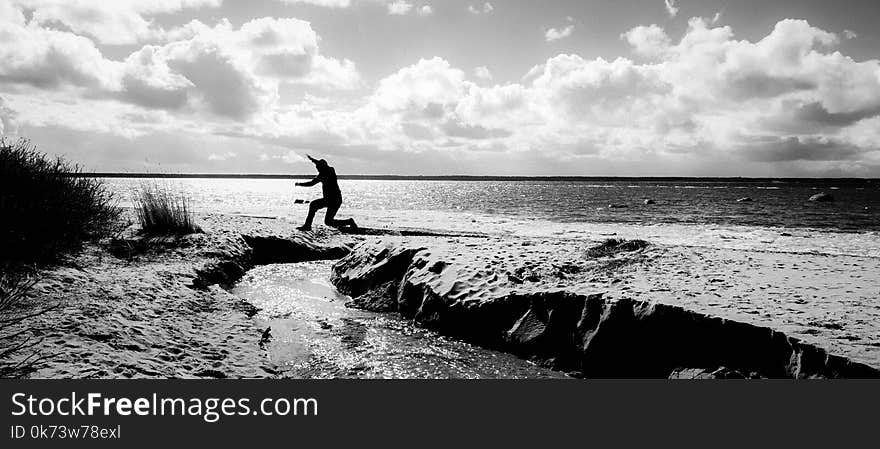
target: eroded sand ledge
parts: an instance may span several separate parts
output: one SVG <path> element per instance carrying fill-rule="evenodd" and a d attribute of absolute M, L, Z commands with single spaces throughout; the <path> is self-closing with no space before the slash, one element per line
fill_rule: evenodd
<path fill-rule="evenodd" d="M 268 218 L 212 215 L 199 217 L 207 233 L 166 240 L 146 240 L 131 234 L 117 244 L 89 247 L 66 266 L 44 271 L 30 298 L 36 302 L 61 304 L 59 309 L 25 322 L 43 342 L 39 350 L 54 357 L 33 375 L 51 378 L 120 378 L 276 377 L 278 373 L 260 343 L 264 331 L 254 320 L 255 307 L 223 289 L 256 265 L 342 258 L 335 266 L 332 281 L 340 290 L 354 297 L 353 306 L 398 313 L 449 335 L 542 362 L 551 367 L 589 377 L 880 377 L 875 309 L 856 310 L 864 319 L 804 326 L 788 323 L 780 326 L 747 319 L 750 315 L 727 316 L 688 296 L 680 284 L 700 275 L 691 269 L 696 265 L 705 271 L 710 259 L 733 273 L 731 254 L 685 248 L 657 248 L 600 258 L 584 257 L 585 250 L 595 242 L 540 241 L 502 237 L 436 234 L 429 232 L 377 232 L 354 236 L 319 228 L 315 233 L 303 234 L 292 230 L 292 223 Z M 723 308 L 729 303 L 755 304 L 756 292 L 714 292 Z M 743 284 L 732 278 L 707 279 L 695 289 L 704 290 L 706 285 Z M 833 264 L 840 271 L 860 277 L 851 261 Z M 803 286 L 792 280 L 793 292 L 800 292 Z M 665 257 L 670 265 L 657 265 L 655 261 Z M 668 298 L 650 297 L 656 289 Z M 779 309 L 780 316 L 790 316 L 789 309 Z M 865 272 L 874 273 L 874 265 L 865 265 Z M 862 282 L 873 289 L 873 277 Z M 828 315 L 824 309 L 811 318 Z M 779 264 L 772 256 L 767 263 Z"/>
<path fill-rule="evenodd" d="M 374 310 L 397 312 L 447 334 L 533 359 L 553 367 L 588 377 L 635 377 L 644 378 L 691 377 L 862 378 L 880 377 L 879 368 L 827 353 L 823 348 L 792 337 L 776 329 L 720 317 L 679 306 L 645 300 L 627 295 L 627 288 L 611 288 L 622 280 L 609 272 L 637 271 L 650 261 L 652 254 L 624 254 L 596 261 L 576 255 L 584 250 L 570 244 L 540 244 L 530 249 L 531 242 L 469 242 L 460 239 L 445 241 L 375 241 L 362 243 L 335 265 L 331 281 L 343 292 L 354 297 L 353 305 Z M 496 253 L 494 258 L 478 257 L 479 252 Z M 616 290 L 613 298 L 606 296 L 609 289 Z"/>

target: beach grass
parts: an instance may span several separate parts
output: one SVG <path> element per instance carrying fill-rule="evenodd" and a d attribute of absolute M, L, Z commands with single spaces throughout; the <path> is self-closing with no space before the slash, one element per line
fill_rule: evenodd
<path fill-rule="evenodd" d="M 79 249 L 85 241 L 106 237 L 118 231 L 121 210 L 117 205 L 116 199 L 100 179 L 74 176 L 81 172 L 80 167 L 59 157 L 52 157 L 40 152 L 26 139 L 12 141 L 6 138 L 0 138 L 0 214 L 3 218 L 0 222 L 0 265 L 7 266 L 50 263 L 57 262 L 61 256 Z"/>
<path fill-rule="evenodd" d="M 35 370 L 38 365 L 46 359 L 36 348 L 42 340 L 34 336 L 41 334 L 25 324 L 31 318 L 44 314 L 58 306 L 35 305 L 28 302 L 27 294 L 37 282 L 32 270 L 19 267 L 15 270 L 4 267 L 0 272 L 0 378 L 18 378 L 26 376 Z"/>
<path fill-rule="evenodd" d="M 196 224 L 194 214 L 191 208 L 189 198 L 184 194 L 177 192 L 168 184 L 161 184 L 157 182 L 144 182 L 135 190 L 133 201 L 141 232 L 148 235 L 186 235 L 201 232 L 200 227 Z"/>

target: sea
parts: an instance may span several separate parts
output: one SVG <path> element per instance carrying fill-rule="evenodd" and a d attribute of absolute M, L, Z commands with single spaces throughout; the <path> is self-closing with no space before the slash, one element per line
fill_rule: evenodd
<path fill-rule="evenodd" d="M 717 247 L 748 250 L 880 257 L 880 179 L 785 179 L 629 178 L 519 179 L 418 179 L 340 179 L 344 203 L 337 216 L 355 218 L 360 226 L 375 228 L 416 228 L 476 232 L 532 238 L 556 238 L 571 239 L 638 238 L 661 244 Z M 308 188 L 294 187 L 294 179 L 217 178 L 178 178 L 172 179 L 106 178 L 107 185 L 118 194 L 122 206 L 131 206 L 132 193 L 146 184 L 161 184 L 187 197 L 194 211 L 267 217 L 290 221 L 292 228 L 303 221 L 309 206 L 296 200 L 308 201 L 320 197 L 320 187 Z M 809 197 L 821 192 L 834 196 L 834 202 L 810 202 Z"/>

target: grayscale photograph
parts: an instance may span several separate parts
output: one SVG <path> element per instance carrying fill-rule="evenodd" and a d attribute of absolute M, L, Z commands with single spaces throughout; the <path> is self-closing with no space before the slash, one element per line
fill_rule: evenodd
<path fill-rule="evenodd" d="M 663 378 L 663 386 L 688 380 L 833 379 L 880 379 L 880 3 L 875 0 L 491 0 L 0 0 L 0 378 L 15 379 L 269 379 L 277 385 L 288 379 L 541 379 L 543 384 Z M 124 424 L 105 433 L 128 435 Z"/>

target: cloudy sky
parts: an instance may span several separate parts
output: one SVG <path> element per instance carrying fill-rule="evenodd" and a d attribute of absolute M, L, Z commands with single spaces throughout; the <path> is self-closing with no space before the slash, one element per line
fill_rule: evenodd
<path fill-rule="evenodd" d="M 27 136 L 44 151 L 65 156 L 99 171 L 305 173 L 313 170 L 303 154 L 326 157 L 340 172 L 374 174 L 604 175 L 641 176 L 880 176 L 880 3 L 876 0 L 496 0 L 490 2 L 443 0 L 0 0 L 0 128 L 7 137 Z"/>

